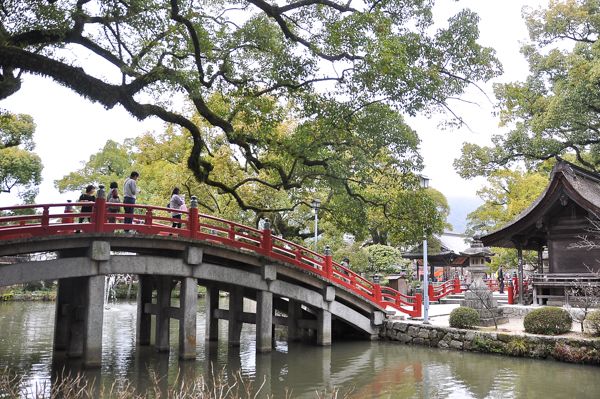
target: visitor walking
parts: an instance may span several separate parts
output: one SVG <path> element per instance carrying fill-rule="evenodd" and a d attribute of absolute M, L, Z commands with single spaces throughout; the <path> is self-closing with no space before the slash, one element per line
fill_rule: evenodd
<path fill-rule="evenodd" d="M 108 196 L 107 203 L 120 203 L 121 201 L 119 194 L 118 187 L 118 182 L 110 182 L 110 190 Z M 120 206 L 108 206 L 108 212 L 113 214 L 120 213 Z M 108 218 L 108 223 L 116 223 L 116 217 L 113 216 Z"/>
<path fill-rule="evenodd" d="M 504 293 L 504 276 L 502 266 L 500 266 L 498 270 L 498 274 L 497 276 L 499 284 L 499 293 Z"/>
<path fill-rule="evenodd" d="M 350 269 L 350 261 L 348 257 L 344 257 L 341 262 L 340 264 L 344 267 L 348 269 Z"/>
<path fill-rule="evenodd" d="M 172 195 L 169 203 L 169 207 L 172 211 L 172 218 L 179 219 L 179 222 L 173 222 L 172 225 L 173 228 L 182 228 L 181 218 L 182 220 L 182 215 L 181 211 L 185 209 L 185 203 L 183 198 L 180 194 L 180 189 L 177 187 L 175 187 L 172 192 Z"/>
<path fill-rule="evenodd" d="M 124 189 L 124 197 L 123 204 L 136 204 L 136 195 L 140 192 L 137 186 L 137 181 L 139 178 L 139 173 L 135 171 L 130 173 L 130 177 L 125 180 Z M 126 224 L 130 224 L 133 222 L 133 218 L 134 208 L 126 206 L 124 208 L 124 213 L 131 216 L 125 217 L 124 221 Z M 127 228 L 125 231 L 128 232 Z"/>
<path fill-rule="evenodd" d="M 78 202 L 89 202 L 94 203 L 96 199 L 95 194 L 95 190 L 96 190 L 94 185 L 88 185 L 85 190 L 86 191 L 79 196 Z M 93 205 L 85 205 L 81 206 L 81 213 L 91 213 L 93 210 Z M 88 215 L 88 217 L 79 217 L 79 223 L 83 223 L 87 219 L 88 223 L 91 219 Z"/>

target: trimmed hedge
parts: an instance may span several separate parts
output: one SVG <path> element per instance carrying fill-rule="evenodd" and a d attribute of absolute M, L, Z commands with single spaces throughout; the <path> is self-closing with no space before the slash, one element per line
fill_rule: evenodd
<path fill-rule="evenodd" d="M 471 329 L 479 323 L 480 319 L 479 315 L 477 311 L 471 308 L 461 306 L 461 307 L 456 308 L 450 313 L 449 322 L 450 327 L 467 329 Z"/>
<path fill-rule="evenodd" d="M 552 335 L 559 335 L 570 331 L 572 326 L 572 318 L 568 312 L 564 309 L 556 307 L 544 307 L 534 310 L 525 316 L 524 321 L 524 328 L 526 332 L 535 334 Z"/>
<path fill-rule="evenodd" d="M 584 327 L 588 327 L 587 328 L 589 334 L 595 336 L 600 336 L 600 310 L 594 310 L 587 314 L 586 318 L 584 322 Z"/>

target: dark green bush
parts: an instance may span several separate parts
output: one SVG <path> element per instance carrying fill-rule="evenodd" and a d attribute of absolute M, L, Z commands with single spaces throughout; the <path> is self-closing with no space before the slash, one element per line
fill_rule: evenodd
<path fill-rule="evenodd" d="M 565 333 L 571 330 L 572 322 L 572 318 L 566 310 L 556 307 L 542 307 L 533 311 L 525 316 L 524 321 L 524 330 L 529 333 L 549 335 L 556 335 Z"/>
<path fill-rule="evenodd" d="M 464 328 L 468 329 L 472 328 L 480 322 L 479 314 L 474 309 L 466 307 L 459 307 L 452 310 L 449 319 L 449 326 L 456 328 Z"/>

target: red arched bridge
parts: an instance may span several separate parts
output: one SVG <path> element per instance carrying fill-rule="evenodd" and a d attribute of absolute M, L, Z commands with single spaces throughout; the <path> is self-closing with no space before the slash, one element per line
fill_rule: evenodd
<path fill-rule="evenodd" d="M 319 344 L 328 345 L 336 334 L 346 336 L 352 332 L 375 338 L 387 309 L 392 308 L 413 317 L 421 316 L 421 295 L 407 296 L 391 288 L 376 284 L 332 260 L 330 252 L 320 254 L 287 240 L 272 235 L 268 223 L 260 230 L 198 212 L 196 200 L 193 196 L 189 211 L 183 211 L 181 220 L 171 217 L 172 209 L 138 204 L 107 204 L 102 187 L 95 203 L 65 203 L 24 205 L 0 208 L 0 257 L 13 256 L 16 263 L 0 265 L 0 286 L 43 280 L 58 280 L 54 350 L 67 350 L 69 356 L 83 356 L 85 365 L 94 366 L 100 364 L 102 313 L 104 304 L 105 276 L 111 274 L 138 274 L 138 306 L 137 339 L 139 345 L 150 344 L 150 319 L 156 317 L 155 347 L 160 350 L 169 350 L 169 319 L 179 319 L 179 349 L 181 358 L 195 358 L 197 297 L 198 284 L 206 287 L 207 318 L 205 340 L 217 339 L 217 319 L 227 319 L 229 345 L 238 345 L 242 323 L 256 323 L 258 351 L 271 351 L 273 325 L 287 325 L 288 339 L 313 338 Z M 218 291 L 228 291 L 229 309 L 218 309 Z M 256 313 L 243 312 L 243 298 L 256 300 Z M 178 285 L 180 292 L 180 307 L 171 307 L 171 293 Z M 91 212 L 80 212 L 73 207 L 90 206 Z M 109 206 L 121 208 L 118 213 L 109 212 Z M 126 215 L 132 219 L 132 224 L 123 224 Z M 125 207 L 130 207 L 131 214 L 121 213 Z M 172 227 L 172 223 L 181 223 L 181 228 Z"/>

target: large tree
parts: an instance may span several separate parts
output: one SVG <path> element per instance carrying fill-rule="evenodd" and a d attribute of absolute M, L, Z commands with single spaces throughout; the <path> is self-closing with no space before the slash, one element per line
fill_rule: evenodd
<path fill-rule="evenodd" d="M 523 161 L 534 164 L 558 156 L 572 156 L 576 162 L 589 169 L 600 170 L 600 34 L 600 0 L 552 0 L 546 9 L 527 10 L 524 14 L 532 42 L 521 48 L 529 63 L 530 73 L 525 81 L 497 85 L 495 89 L 499 102 L 501 121 L 509 130 L 507 134 L 493 136 L 493 146 L 464 145 L 462 159 L 455 164 L 463 177 L 486 175 L 506 166 L 511 166 Z"/>
<path fill-rule="evenodd" d="M 354 197 L 368 173 L 360 168 L 360 159 L 377 157 L 385 147 L 398 168 L 420 169 L 420 163 L 405 153 L 404 124 L 397 125 L 400 115 L 449 108 L 448 100 L 461 94 L 470 83 L 495 77 L 501 70 L 492 50 L 478 45 L 477 15 L 467 9 L 450 18 L 446 26 L 433 27 L 432 0 L 369 0 L 365 1 L 309 0 L 280 2 L 261 0 L 169 0 L 11 0 L 2 2 L 0 24 L 0 99 L 19 90 L 22 72 L 43 75 L 110 109 L 119 104 L 137 118 L 157 117 L 186 129 L 192 139 L 187 165 L 199 182 L 229 194 L 243 210 L 291 210 L 307 200 L 304 196 L 290 195 L 297 200 L 284 205 L 264 203 L 245 196 L 245 190 L 260 186 L 273 193 L 298 190 L 308 184 L 316 186 L 323 180 L 334 181 Z M 215 154 L 226 145 L 242 173 L 232 179 L 233 172 L 222 178 Z M 179 113 L 182 96 L 192 107 L 194 112 Z M 84 57 L 97 63 L 83 63 Z M 98 72 L 97 65 L 106 67 Z"/>
<path fill-rule="evenodd" d="M 59 191 L 81 190 L 89 183 L 106 184 L 114 180 L 121 184 L 133 168 L 142 174 L 138 185 L 143 189 L 139 201 L 164 207 L 174 186 L 179 186 L 185 194 L 197 196 L 201 212 L 256 226 L 261 218 L 270 218 L 276 234 L 295 241 L 313 237 L 311 208 L 307 205 L 294 206 L 298 201 L 307 203 L 318 197 L 322 201 L 319 213 L 320 247 L 327 244 L 337 248 L 341 243 L 342 233 L 352 233 L 360 242 L 368 240 L 375 244 L 387 244 L 400 245 L 417 240 L 422 236 L 424 224 L 433 232 L 439 232 L 444 226 L 448 208 L 444 196 L 432 189 L 424 191 L 414 189 L 415 175 L 398 170 L 396 163 L 390 159 L 389 152 L 382 149 L 377 158 L 355 159 L 357 171 L 367 174 L 351 193 L 336 179 L 310 180 L 301 187 L 289 191 L 268 189 L 261 185 L 246 185 L 242 191 L 244 198 L 254 203 L 279 209 L 279 211 L 258 211 L 242 209 L 230 194 L 198 182 L 186 167 L 185 159 L 191 145 L 184 132 L 169 126 L 162 134 L 148 134 L 120 143 L 109 141 L 77 170 L 54 182 Z M 215 170 L 224 181 L 252 177 L 252 172 L 240 170 L 229 146 L 220 145 L 213 154 Z M 405 132 L 408 139 L 406 152 L 415 151 L 418 141 L 413 131 L 409 129 Z"/>
<path fill-rule="evenodd" d="M 0 193 L 13 193 L 17 191 L 18 195 L 26 202 L 32 202 L 37 192 L 37 187 L 41 181 L 42 162 L 38 155 L 32 152 L 34 148 L 33 136 L 35 129 L 35 124 L 30 115 L 16 114 L 0 110 Z"/>

